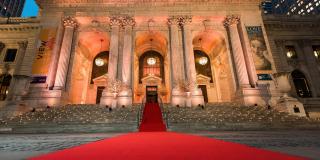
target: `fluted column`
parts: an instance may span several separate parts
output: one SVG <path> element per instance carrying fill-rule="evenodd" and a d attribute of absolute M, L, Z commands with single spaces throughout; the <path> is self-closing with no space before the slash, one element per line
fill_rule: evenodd
<path fill-rule="evenodd" d="M 240 20 L 241 19 L 237 16 L 232 16 L 234 15 L 226 17 L 226 18 L 224 22 L 225 27 L 228 29 L 229 33 L 230 40 L 232 48 L 232 53 L 235 66 L 237 74 L 238 83 L 240 87 L 246 87 L 250 86 L 249 81 L 248 74 L 245 62 L 243 50 L 240 39 L 238 28 L 238 24 Z"/>
<path fill-rule="evenodd" d="M 119 52 L 119 31 L 121 22 L 119 18 L 115 17 L 112 17 L 110 20 L 111 32 L 110 49 L 109 58 L 108 71 L 108 75 L 109 79 L 114 80 L 117 78 L 117 68 Z"/>
<path fill-rule="evenodd" d="M 180 47 L 179 40 L 179 29 L 180 25 L 179 20 L 177 17 L 170 17 L 168 20 L 168 24 L 170 28 L 170 41 L 171 57 L 172 75 L 174 85 L 174 89 L 175 88 L 178 82 L 184 80 L 185 78 L 183 55 L 183 53 L 179 47 Z"/>
<path fill-rule="evenodd" d="M 62 41 L 62 45 L 61 47 L 60 54 L 57 71 L 56 78 L 55 82 L 54 89 L 65 89 L 66 82 L 68 69 L 69 65 L 73 40 L 74 33 L 77 26 L 77 24 L 76 20 L 70 17 L 68 17 L 63 20 L 63 21 L 65 29 Z"/>
<path fill-rule="evenodd" d="M 198 88 L 197 83 L 196 77 L 197 75 L 195 65 L 194 53 L 193 44 L 193 40 L 191 28 L 192 17 L 190 16 L 181 16 L 179 19 L 183 32 L 183 43 L 185 63 L 186 74 L 187 80 L 189 83 L 189 91 L 187 92 L 186 105 L 188 107 L 194 106 L 204 105 L 204 98 L 203 98 L 201 89 Z M 191 93 L 191 98 L 190 96 Z"/>
<path fill-rule="evenodd" d="M 192 34 L 190 25 L 192 21 L 192 17 L 190 16 L 183 16 L 185 17 L 181 18 L 181 26 L 183 30 L 183 38 L 184 46 L 183 44 L 184 49 L 186 73 L 187 80 L 188 80 L 190 84 L 196 84 L 196 72 L 194 55 Z M 195 85 L 194 87 L 196 88 L 197 86 Z"/>
<path fill-rule="evenodd" d="M 131 88 L 132 76 L 132 69 L 131 71 L 132 65 L 132 42 L 133 44 L 132 30 L 135 23 L 134 19 L 127 17 L 129 18 L 124 19 L 123 23 L 125 32 L 124 39 L 123 50 L 123 54 L 122 73 L 122 79 L 123 83 L 130 86 Z"/>

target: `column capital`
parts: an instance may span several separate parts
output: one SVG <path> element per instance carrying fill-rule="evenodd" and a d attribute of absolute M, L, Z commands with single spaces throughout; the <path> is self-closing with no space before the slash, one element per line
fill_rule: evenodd
<path fill-rule="evenodd" d="M 65 17 L 63 19 L 63 23 L 64 27 L 70 27 L 75 28 L 79 25 L 78 24 L 75 18 L 70 16 Z"/>
<path fill-rule="evenodd" d="M 120 17 L 112 16 L 114 17 L 110 17 L 110 26 L 120 26 L 121 25 L 121 21 Z"/>
<path fill-rule="evenodd" d="M 20 48 L 22 49 L 26 49 L 28 45 L 28 41 L 26 40 L 22 41 L 19 41 L 17 42 Z"/>
<path fill-rule="evenodd" d="M 176 25 L 183 26 L 191 23 L 192 21 L 192 16 L 170 16 L 168 19 L 168 24 L 171 25 Z"/>
<path fill-rule="evenodd" d="M 125 27 L 126 26 L 134 26 L 136 23 L 133 17 L 126 16 L 128 17 L 123 17 L 121 23 L 122 21 L 121 25 Z"/>
<path fill-rule="evenodd" d="M 237 25 L 240 21 L 240 17 L 237 15 L 228 15 L 223 22 L 224 26 L 227 27 L 234 25 Z"/>

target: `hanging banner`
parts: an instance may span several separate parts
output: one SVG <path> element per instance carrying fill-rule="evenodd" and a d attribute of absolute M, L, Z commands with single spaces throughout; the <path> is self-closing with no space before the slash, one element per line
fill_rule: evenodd
<path fill-rule="evenodd" d="M 41 30 L 38 43 L 38 48 L 32 68 L 32 74 L 34 78 L 34 79 L 38 79 L 33 83 L 45 83 L 44 77 L 46 77 L 48 73 L 50 65 L 51 57 L 55 42 L 56 36 L 56 28 L 45 28 Z M 42 80 L 40 81 L 38 80 L 39 78 L 37 77 L 41 77 Z"/>
<path fill-rule="evenodd" d="M 253 59 L 254 61 L 255 67 L 258 73 L 268 73 L 272 70 L 271 63 L 271 55 L 268 53 L 266 43 L 263 35 L 262 28 L 261 26 L 248 26 L 246 28 L 248 35 L 252 52 Z"/>

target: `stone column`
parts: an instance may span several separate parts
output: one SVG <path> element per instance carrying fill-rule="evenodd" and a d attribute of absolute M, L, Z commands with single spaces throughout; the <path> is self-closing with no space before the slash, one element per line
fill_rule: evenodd
<path fill-rule="evenodd" d="M 124 90 L 121 91 L 118 96 L 118 105 L 121 106 L 131 106 L 132 104 L 132 57 L 133 53 L 132 49 L 133 43 L 133 37 L 132 33 L 133 27 L 135 23 L 134 19 L 130 17 L 125 17 L 123 20 L 122 24 L 124 27 L 124 36 L 123 40 L 124 44 L 123 45 L 122 67 L 122 73 L 121 71 L 122 77 L 122 82 L 125 86 Z"/>
<path fill-rule="evenodd" d="M 110 46 L 109 58 L 108 71 L 108 75 L 109 79 L 114 80 L 117 78 L 117 68 L 119 52 L 119 31 L 121 22 L 119 18 L 115 17 L 112 17 L 110 20 L 111 31 Z"/>
<path fill-rule="evenodd" d="M 63 24 L 59 24 L 58 31 L 56 35 L 56 38 L 54 48 L 52 52 L 51 58 L 51 62 L 48 75 L 47 82 L 49 88 L 52 89 L 54 87 L 55 79 L 57 71 L 59 59 L 59 55 L 62 41 L 62 39 L 64 28 Z"/>
<path fill-rule="evenodd" d="M 13 74 L 13 78 L 10 84 L 7 100 L 21 100 L 21 96 L 25 94 L 26 92 L 26 86 L 29 79 L 29 76 L 25 75 L 20 75 L 20 68 L 22 63 L 25 56 L 26 50 L 28 45 L 28 41 L 19 41 L 18 43 L 19 47 L 16 60 L 15 62 L 15 66 Z"/>
<path fill-rule="evenodd" d="M 238 84 L 240 88 L 246 88 L 250 86 L 247 69 L 246 67 L 244 55 L 243 50 L 240 39 L 238 28 L 238 26 L 240 19 L 239 17 L 233 15 L 226 17 L 226 18 L 224 22 L 225 27 L 228 29 L 229 33 L 230 40 L 233 54 L 233 58 L 237 74 Z"/>
<path fill-rule="evenodd" d="M 62 45 L 61 47 L 59 60 L 58 65 L 55 82 L 54 89 L 59 90 L 64 90 L 65 88 L 67 77 L 68 70 L 70 59 L 74 33 L 77 26 L 77 23 L 75 19 L 70 17 L 66 17 L 63 21 L 65 29 L 62 41 Z"/>
<path fill-rule="evenodd" d="M 108 82 L 110 86 L 110 83 L 116 82 L 117 76 L 119 49 L 119 38 L 120 26 L 122 22 L 120 18 L 118 17 L 111 17 L 110 20 L 111 31 L 110 44 L 109 56 L 108 69 Z M 108 88 L 108 84 L 105 90 L 104 90 L 100 101 L 100 105 L 107 105 L 107 106 L 115 108 L 117 105 L 117 93 L 111 93 Z"/>
<path fill-rule="evenodd" d="M 204 98 L 203 98 L 201 89 L 198 88 L 196 78 L 197 73 L 196 72 L 194 54 L 193 44 L 193 40 L 191 28 L 192 17 L 190 16 L 182 16 L 184 17 L 180 17 L 180 22 L 183 32 L 183 39 L 184 45 L 183 43 L 184 53 L 186 74 L 187 80 L 189 83 L 189 92 L 187 92 L 187 97 L 186 106 L 195 106 L 204 105 Z M 190 98 L 189 94 L 191 94 L 191 103 L 189 102 Z"/>
<path fill-rule="evenodd" d="M 168 23 L 170 31 L 170 39 L 171 59 L 171 71 L 173 87 L 172 90 L 172 97 L 171 102 L 173 106 L 184 106 L 185 102 L 184 101 L 184 94 L 180 89 L 178 85 L 180 85 L 177 83 L 182 83 L 185 79 L 184 64 L 184 60 L 183 55 L 182 48 L 178 48 L 180 47 L 179 40 L 179 19 L 176 17 L 171 17 L 168 19 Z"/>

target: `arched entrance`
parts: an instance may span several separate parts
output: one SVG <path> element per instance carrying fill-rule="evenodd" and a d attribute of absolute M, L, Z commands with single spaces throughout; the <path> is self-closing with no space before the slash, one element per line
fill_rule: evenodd
<path fill-rule="evenodd" d="M 197 73 L 197 83 L 203 94 L 205 102 L 209 103 L 216 102 L 227 102 L 232 101 L 232 98 L 235 92 L 234 80 L 232 75 L 232 71 L 226 44 L 223 34 L 219 32 L 206 30 L 195 34 L 197 35 L 193 39 L 194 53 L 195 61 L 195 65 Z"/>
<path fill-rule="evenodd" d="M 9 74 L 2 74 L 0 77 L 0 101 L 5 101 L 8 94 L 9 89 L 12 78 L 13 77 Z"/>
<path fill-rule="evenodd" d="M 137 32 L 137 37 L 135 41 L 135 49 L 133 66 L 134 70 L 134 75 L 133 73 L 134 81 L 134 97 L 134 103 L 140 103 L 145 98 L 149 101 L 157 101 L 157 97 L 160 97 L 164 103 L 170 103 L 170 79 L 169 74 L 170 68 L 169 64 L 170 64 L 167 52 L 167 38 L 161 32 L 153 31 L 147 32 Z"/>
<path fill-rule="evenodd" d="M 72 73 L 70 79 L 71 84 L 70 85 L 69 99 L 68 103 L 75 104 L 94 104 L 99 103 L 101 95 L 103 90 L 106 85 L 109 57 L 109 47 L 110 43 L 109 36 L 107 32 L 94 31 L 84 31 L 79 33 L 79 41 L 77 46 L 75 55 L 73 60 Z"/>
<path fill-rule="evenodd" d="M 211 83 L 213 83 L 213 78 L 212 73 L 211 62 L 210 58 L 207 54 L 200 50 L 194 50 L 195 64 L 197 75 L 197 76 L 199 87 L 202 91 L 202 95 L 203 93 L 205 103 L 207 103 L 209 102 L 208 97 L 207 85 Z"/>
<path fill-rule="evenodd" d="M 312 97 L 312 94 L 310 88 L 308 84 L 308 82 L 305 76 L 302 72 L 298 70 L 294 70 L 291 74 L 292 78 L 296 91 L 297 96 L 302 97 L 300 98 L 305 98 Z"/>
<path fill-rule="evenodd" d="M 164 59 L 160 53 L 151 50 L 146 52 L 140 56 L 139 61 L 139 83 L 145 86 L 146 86 L 146 101 L 149 102 L 157 102 L 158 100 L 158 86 L 160 86 L 165 83 L 164 68 Z"/>

